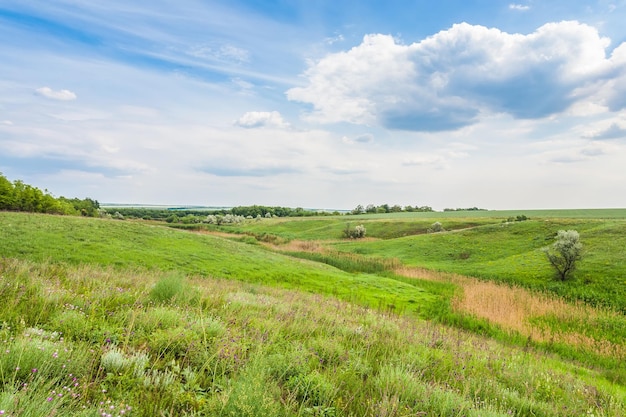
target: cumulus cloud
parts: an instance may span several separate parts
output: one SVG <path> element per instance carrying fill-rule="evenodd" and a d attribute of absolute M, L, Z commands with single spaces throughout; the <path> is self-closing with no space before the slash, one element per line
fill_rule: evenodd
<path fill-rule="evenodd" d="M 47 86 L 36 89 L 36 93 L 44 97 L 51 99 L 63 101 L 68 101 L 75 100 L 78 96 L 73 92 L 65 89 L 56 91 Z"/>
<path fill-rule="evenodd" d="M 416 43 L 404 45 L 387 35 L 375 34 L 365 36 L 362 43 L 347 51 L 330 54 L 311 65 L 304 74 L 306 85 L 287 90 L 288 99 L 312 104 L 312 110 L 307 116 L 310 120 L 324 123 L 347 122 L 370 125 L 375 124 L 388 128 L 417 131 L 433 131 L 452 130 L 475 123 L 483 113 L 505 113 L 521 119 L 542 118 L 565 111 L 573 104 L 594 97 L 614 109 L 626 108 L 626 43 L 616 48 L 609 59 L 605 54 L 611 40 L 600 36 L 596 28 L 573 21 L 546 24 L 528 35 L 506 33 L 496 29 L 461 23 Z M 603 96 L 596 93 L 610 83 Z"/>
<path fill-rule="evenodd" d="M 235 125 L 246 128 L 272 127 L 277 128 L 285 128 L 290 125 L 284 121 L 280 113 L 276 111 L 268 112 L 261 112 L 253 111 L 251 112 L 247 112 L 236 121 L 235 120 Z"/>

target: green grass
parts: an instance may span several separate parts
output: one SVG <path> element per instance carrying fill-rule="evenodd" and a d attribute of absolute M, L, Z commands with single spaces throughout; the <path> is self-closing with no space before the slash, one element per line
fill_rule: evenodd
<path fill-rule="evenodd" d="M 433 305 L 441 302 L 440 296 L 429 292 L 420 287 L 377 275 L 348 273 L 324 264 L 304 261 L 268 251 L 256 245 L 251 245 L 212 236 L 193 234 L 187 232 L 135 222 L 10 213 L 0 213 L 0 220 L 4 226 L 0 231 L 0 256 L 41 261 L 51 260 L 76 264 L 85 263 L 123 268 L 141 268 L 239 280 L 332 295 L 372 307 L 392 308 L 409 313 L 422 315 L 431 310 Z"/>
<path fill-rule="evenodd" d="M 622 220 L 551 219 L 487 225 L 466 230 L 435 233 L 398 239 L 362 242 L 358 241 L 346 241 L 334 244 L 334 248 L 363 255 L 396 258 L 405 264 L 517 284 L 544 291 L 550 291 L 569 298 L 583 300 L 592 304 L 609 306 L 626 312 L 626 258 L 622 249 L 626 246 L 626 222 Z M 584 259 L 580 261 L 573 282 L 559 282 L 554 279 L 554 273 L 541 249 L 553 243 L 555 234 L 559 229 L 574 229 L 579 231 L 584 248 Z"/>
<path fill-rule="evenodd" d="M 354 227 L 361 224 L 366 227 L 368 237 L 383 239 L 392 239 L 405 236 L 427 233 L 433 222 L 440 218 L 407 216 L 414 213 L 397 213 L 386 215 L 338 216 L 319 218 L 285 218 L 263 219 L 259 221 L 251 221 L 242 225 L 229 225 L 218 228 L 214 226 L 198 225 L 173 225 L 177 227 L 181 227 L 190 229 L 206 227 L 233 233 L 254 235 L 261 241 L 268 235 L 275 236 L 283 240 L 330 240 L 343 238 L 343 232 L 347 225 Z M 490 218 L 463 218 L 452 218 L 446 222 L 446 228 L 451 230 L 462 229 L 501 221 Z M 397 214 L 406 214 L 401 217 Z"/>
<path fill-rule="evenodd" d="M 473 275 L 539 288 L 620 307 L 625 223 L 620 220 L 556 219 L 528 221 L 503 225 L 500 219 L 485 218 L 483 225 L 470 224 L 465 216 L 455 220 L 456 230 L 433 234 L 421 233 L 395 239 L 411 228 L 411 220 L 371 219 L 367 229 L 387 230 L 385 239 L 369 241 L 330 241 L 335 250 L 287 255 L 270 251 L 247 237 L 239 241 L 166 228 L 147 223 L 10 213 L 0 213 L 0 381 L 0 409 L 11 415 L 101 415 L 105 408 L 140 416 L 166 415 L 371 416 L 377 415 L 558 416 L 584 415 L 621 416 L 626 414 L 626 373 L 621 350 L 615 355 L 589 352 L 561 341 L 536 342 L 451 310 L 451 299 L 459 291 L 452 283 L 423 281 L 394 275 L 389 271 L 401 263 Z M 547 266 L 540 266 L 540 250 L 560 228 L 577 228 L 588 251 L 575 281 L 556 285 Z M 622 347 L 626 330 L 623 316 L 600 315 L 587 321 L 547 316 L 535 318 L 536 325 L 565 333 L 574 332 Z M 313 239 L 327 226 L 345 228 L 344 218 L 283 222 L 250 222 L 256 233 L 288 239 Z M 445 220 L 428 218 L 412 231 L 440 220 L 448 230 Z M 442 321 L 449 326 L 421 320 L 425 317 Z"/>
<path fill-rule="evenodd" d="M 407 316 L 397 316 L 316 294 L 208 277 L 181 277 L 181 287 L 171 283 L 173 274 L 93 266 L 73 266 L 3 258 L 0 262 L 0 286 L 4 303 L 0 304 L 0 408 L 7 416 L 99 416 L 104 414 L 135 416 L 390 416 L 413 415 L 454 416 L 568 416 L 591 415 L 617 417 L 626 414 L 626 386 L 612 382 L 595 369 L 583 367 L 527 348 L 510 346 L 469 333 Z M 155 302 L 155 293 L 162 293 L 164 282 L 170 296 Z M 24 319 L 12 314 L 15 308 L 32 313 Z M 177 296 L 191 290 L 193 297 Z"/>

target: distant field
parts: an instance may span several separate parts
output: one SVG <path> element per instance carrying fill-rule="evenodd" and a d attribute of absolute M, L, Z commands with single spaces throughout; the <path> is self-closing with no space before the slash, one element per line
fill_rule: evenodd
<path fill-rule="evenodd" d="M 570 218 L 593 219 L 626 219 L 626 208 L 612 208 L 608 209 L 547 209 L 525 210 L 481 210 L 459 211 L 425 212 L 418 212 L 375 214 L 350 215 L 351 218 L 363 218 L 374 219 L 383 217 L 388 218 L 396 218 L 400 219 L 405 218 L 440 219 L 461 217 L 472 218 L 497 218 L 504 219 L 521 215 L 534 218 Z"/>

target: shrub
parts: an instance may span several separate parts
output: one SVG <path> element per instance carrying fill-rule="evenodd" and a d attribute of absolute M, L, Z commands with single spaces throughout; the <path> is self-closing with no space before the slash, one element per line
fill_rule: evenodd
<path fill-rule="evenodd" d="M 440 222 L 436 221 L 438 222 L 433 223 L 429 229 L 428 228 L 428 233 L 434 233 L 441 232 L 445 231 L 445 230 Z"/>
<path fill-rule="evenodd" d="M 159 280 L 150 292 L 150 299 L 159 303 L 173 303 L 184 304 L 194 301 L 197 297 L 197 295 L 193 288 L 186 282 L 185 277 L 178 274 L 172 273 Z"/>
<path fill-rule="evenodd" d="M 350 228 L 349 222 L 343 232 L 345 238 L 356 239 L 362 238 L 365 237 L 366 233 L 366 228 L 362 225 L 358 225 L 353 229 Z"/>

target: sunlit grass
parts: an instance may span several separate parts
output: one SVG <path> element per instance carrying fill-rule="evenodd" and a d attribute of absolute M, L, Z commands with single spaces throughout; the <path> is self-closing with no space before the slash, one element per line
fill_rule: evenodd
<path fill-rule="evenodd" d="M 85 266 L 71 266 L 4 259 L 0 265 L 1 288 L 15 288 L 13 308 L 30 303 L 35 292 L 19 291 L 25 276 L 30 277 L 30 285 L 56 295 L 51 313 L 27 325 L 17 317 L 3 322 L 0 332 L 0 410 L 13 417 L 25 415 L 90 416 L 106 414 L 140 416 L 168 415 L 307 416 L 454 415 L 483 416 L 561 416 L 584 415 L 622 416 L 626 411 L 626 388 L 603 378 L 599 372 L 521 347 L 513 347 L 457 329 L 413 318 L 372 310 L 325 296 L 228 280 L 194 276 L 180 277 L 196 297 L 175 297 L 156 301 L 153 294 L 160 282 L 172 279 L 172 274 Z M 86 327 L 94 329 L 92 337 L 66 336 L 65 331 L 73 326 L 60 319 L 68 313 L 81 315 Z"/>

